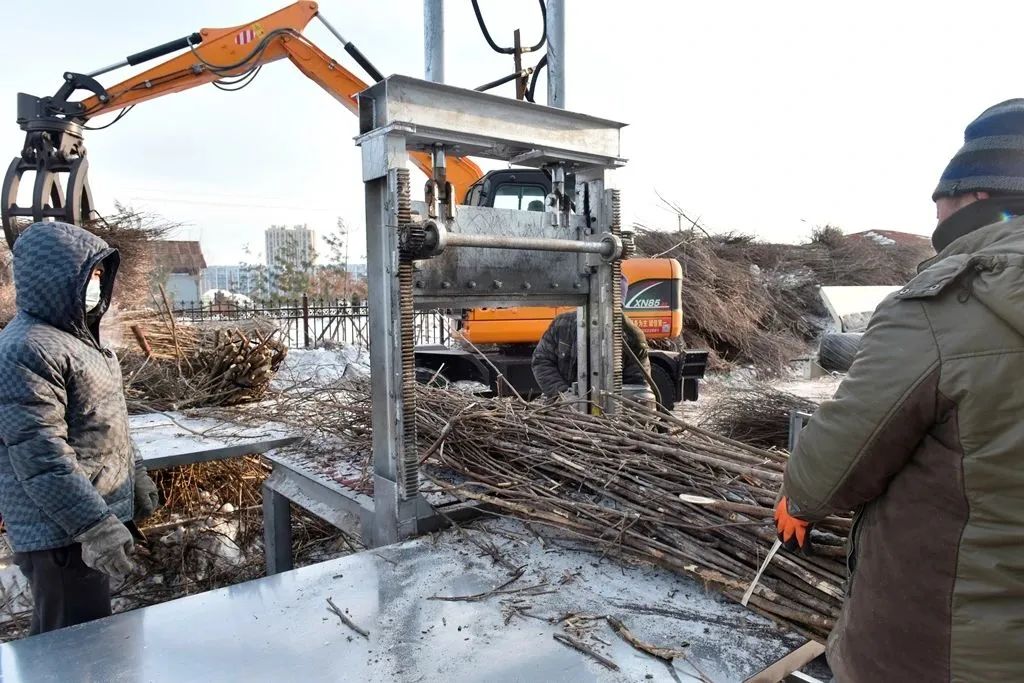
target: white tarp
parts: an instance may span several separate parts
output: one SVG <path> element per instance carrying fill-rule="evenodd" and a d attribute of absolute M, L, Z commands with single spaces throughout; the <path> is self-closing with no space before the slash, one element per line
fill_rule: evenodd
<path fill-rule="evenodd" d="M 835 332 L 862 332 L 866 327 L 867 323 L 877 306 L 890 294 L 899 290 L 901 286 L 827 286 L 820 288 L 820 295 L 833 320 Z"/>

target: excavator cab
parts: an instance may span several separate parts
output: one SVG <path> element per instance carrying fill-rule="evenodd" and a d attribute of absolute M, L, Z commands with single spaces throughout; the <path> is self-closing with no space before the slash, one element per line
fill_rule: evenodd
<path fill-rule="evenodd" d="M 470 187 L 465 196 L 463 203 L 467 205 L 530 211 L 545 211 L 547 198 L 551 191 L 551 181 L 547 173 L 540 169 L 503 169 L 489 172 Z M 573 197 L 574 191 L 572 180 L 574 176 L 568 175 L 565 193 Z"/>

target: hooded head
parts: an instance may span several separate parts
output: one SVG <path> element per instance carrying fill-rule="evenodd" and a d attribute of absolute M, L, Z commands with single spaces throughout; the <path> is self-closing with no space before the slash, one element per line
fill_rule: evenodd
<path fill-rule="evenodd" d="M 109 306 L 113 285 L 120 259 L 117 251 L 109 247 L 103 240 L 80 228 L 66 223 L 47 222 L 33 224 L 20 235 L 14 245 L 14 277 L 18 309 L 36 318 L 85 340 L 92 339 L 99 343 L 98 322 Z M 102 268 L 100 303 L 90 311 L 86 311 L 86 289 L 96 268 Z"/>

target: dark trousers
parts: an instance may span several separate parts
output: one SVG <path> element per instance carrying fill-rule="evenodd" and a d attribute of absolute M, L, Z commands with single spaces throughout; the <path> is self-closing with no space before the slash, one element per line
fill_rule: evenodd
<path fill-rule="evenodd" d="M 85 565 L 81 555 L 81 544 L 77 544 L 48 550 L 14 553 L 14 561 L 29 581 L 34 603 L 30 629 L 30 635 L 46 632 L 112 615 L 109 579 L 106 575 Z"/>

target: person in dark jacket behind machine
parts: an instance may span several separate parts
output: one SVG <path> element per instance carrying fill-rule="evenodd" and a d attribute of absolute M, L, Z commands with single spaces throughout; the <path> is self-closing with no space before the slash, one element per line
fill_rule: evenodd
<path fill-rule="evenodd" d="M 120 367 L 114 354 L 100 344 L 99 322 L 108 307 L 120 259 L 118 252 L 89 232 L 65 223 L 36 223 L 23 232 L 14 245 L 14 274 L 18 314 L 0 333 L 0 508 L 17 565 L 29 580 L 34 602 L 30 633 L 35 634 L 111 615 L 109 578 L 120 578 L 131 571 L 132 534 L 124 523 L 150 515 L 158 504 L 157 490 L 139 460 L 130 438 Z"/>
<path fill-rule="evenodd" d="M 545 397 L 555 398 L 568 391 L 577 379 L 577 326 L 576 311 L 570 311 L 556 316 L 536 347 L 532 357 L 532 367 L 534 376 Z M 650 373 L 649 348 L 643 331 L 626 315 L 622 313 L 624 342 L 622 352 L 622 384 L 647 385 Z M 625 280 L 622 285 L 625 294 Z"/>

